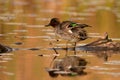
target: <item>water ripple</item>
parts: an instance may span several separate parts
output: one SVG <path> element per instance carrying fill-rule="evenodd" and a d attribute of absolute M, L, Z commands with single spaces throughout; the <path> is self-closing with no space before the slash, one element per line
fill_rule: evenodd
<path fill-rule="evenodd" d="M 40 28 L 45 26 L 43 25 L 26 25 L 26 27 L 36 28 Z"/>
<path fill-rule="evenodd" d="M 99 74 L 105 74 L 115 76 L 117 77 L 120 76 L 120 72 L 96 72 Z"/>
<path fill-rule="evenodd" d="M 97 70 L 115 70 L 119 68 L 110 68 L 97 66 L 92 66 L 94 67 L 90 67 L 90 69 Z"/>
<path fill-rule="evenodd" d="M 2 60 L 8 61 L 9 60 L 13 60 L 13 58 L 2 58 Z"/>
<path fill-rule="evenodd" d="M 120 65 L 120 61 L 118 60 L 114 60 L 112 61 L 104 62 L 104 64 L 113 65 Z"/>
<path fill-rule="evenodd" d="M 7 75 L 12 76 L 15 74 L 11 72 L 9 72 L 3 71 L 2 73 Z"/>
<path fill-rule="evenodd" d="M 2 55 L 8 56 L 13 55 L 15 54 L 10 53 L 6 53 L 4 54 L 0 54 L 0 56 L 4 56 Z"/>
<path fill-rule="evenodd" d="M 2 61 L 4 60 L 0 61 L 0 63 L 9 62 L 7 61 Z"/>
<path fill-rule="evenodd" d="M 14 22 L 8 22 L 4 24 L 9 25 L 14 25 L 21 26 L 25 26 L 26 24 L 26 23 Z"/>
<path fill-rule="evenodd" d="M 39 38 L 50 39 L 52 37 L 48 36 L 16 36 L 19 38 Z"/>
<path fill-rule="evenodd" d="M 14 32 L 28 32 L 28 30 L 14 30 Z"/>

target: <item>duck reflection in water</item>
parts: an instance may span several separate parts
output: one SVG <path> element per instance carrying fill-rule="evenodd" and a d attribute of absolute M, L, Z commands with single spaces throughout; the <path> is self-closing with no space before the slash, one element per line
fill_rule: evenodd
<path fill-rule="evenodd" d="M 86 73 L 82 70 L 84 70 L 87 63 L 88 62 L 84 59 L 77 56 L 65 56 L 64 58 L 56 59 L 55 60 L 56 56 L 53 58 L 54 62 L 52 66 L 52 68 L 46 68 L 47 71 L 51 77 L 57 77 L 58 75 L 65 76 L 72 76 L 81 75 L 85 75 Z"/>
<path fill-rule="evenodd" d="M 68 55 L 62 58 L 56 59 L 59 55 L 58 51 L 54 48 L 53 49 L 56 55 L 54 55 L 54 57 L 50 64 L 50 68 L 46 68 L 46 70 L 49 74 L 51 77 L 57 77 L 58 75 L 65 76 L 73 76 L 80 75 L 84 75 L 87 73 L 85 72 L 84 71 L 85 67 L 86 69 L 87 61 L 83 58 L 79 57 L 75 55 L 69 56 Z M 39 54 L 41 55 L 37 55 L 42 57 L 46 56 L 43 54 Z"/>

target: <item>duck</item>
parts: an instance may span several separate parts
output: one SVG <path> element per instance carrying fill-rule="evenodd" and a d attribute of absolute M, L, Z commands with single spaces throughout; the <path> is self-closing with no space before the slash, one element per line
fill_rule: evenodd
<path fill-rule="evenodd" d="M 49 23 L 50 24 L 45 25 L 46 27 L 51 26 L 54 28 L 55 34 L 56 35 L 63 39 L 67 40 L 67 44 L 69 42 L 73 42 L 74 43 L 74 47 L 76 47 L 76 43 L 80 41 L 86 40 L 88 38 L 87 31 L 84 29 L 87 27 L 92 27 L 90 25 L 77 23 L 73 21 L 67 21 L 69 20 L 65 21 L 62 21 L 62 22 L 58 19 L 60 18 L 52 18 Z M 67 47 L 66 48 L 67 50 Z"/>

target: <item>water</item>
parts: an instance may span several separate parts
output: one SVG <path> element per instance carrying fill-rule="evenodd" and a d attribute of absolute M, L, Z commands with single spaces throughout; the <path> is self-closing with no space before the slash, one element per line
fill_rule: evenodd
<path fill-rule="evenodd" d="M 111 39 L 116 42 L 120 42 L 120 14 L 119 7 L 120 1 L 110 0 L 99 0 L 101 1 L 95 0 L 49 0 L 16 0 L 12 1 L 8 0 L 0 0 L 0 8 L 1 6 L 0 13 L 0 43 L 11 47 L 15 49 L 15 50 L 9 53 L 2 53 L 0 57 L 0 80 L 55 80 L 80 80 L 78 79 L 85 80 L 111 80 L 116 79 L 114 80 L 119 80 L 120 76 L 120 53 L 119 51 L 115 52 L 110 52 L 106 53 L 102 52 L 103 53 L 99 52 L 97 54 L 93 52 L 89 52 L 77 50 L 77 56 L 84 58 L 88 63 L 85 70 L 83 70 L 87 73 L 84 75 L 70 77 L 72 76 L 59 76 L 55 78 L 51 78 L 48 73 L 45 69 L 51 67 L 50 65 L 54 58 L 56 59 L 63 58 L 65 57 L 65 53 L 66 53 L 65 49 L 66 41 L 65 41 L 61 39 L 60 38 L 58 43 L 55 39 L 54 32 L 52 28 L 44 27 L 52 17 L 58 17 L 62 20 L 72 20 L 81 23 L 85 23 L 90 25 L 94 27 L 87 29 L 91 38 L 87 40 L 78 43 L 77 45 L 83 45 L 92 41 L 101 36 L 105 32 L 107 31 Z M 50 49 L 54 47 L 55 47 L 59 48 L 57 50 L 59 54 L 56 54 L 54 50 Z M 69 56 L 74 56 L 73 54 L 74 52 L 70 50 L 68 53 Z M 107 55 L 108 58 L 106 62 L 105 60 Z M 50 42 L 52 42 L 52 45 L 50 45 Z M 71 43 L 69 43 L 69 46 L 71 46 Z"/>

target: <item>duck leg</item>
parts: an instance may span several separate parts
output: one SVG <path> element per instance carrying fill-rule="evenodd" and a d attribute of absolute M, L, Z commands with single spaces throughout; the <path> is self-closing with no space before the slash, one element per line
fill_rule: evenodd
<path fill-rule="evenodd" d="M 54 56 L 54 57 L 51 62 L 50 64 L 50 68 L 51 66 L 54 61 L 58 56 Z M 59 54 L 57 50 L 53 47 L 52 49 L 54 50 L 55 54 Z"/>
<path fill-rule="evenodd" d="M 76 45 L 77 43 L 75 41 L 74 46 L 74 55 L 76 55 Z"/>
<path fill-rule="evenodd" d="M 69 41 L 67 41 L 66 44 L 66 52 L 65 56 L 67 56 L 68 50 L 68 45 Z"/>

